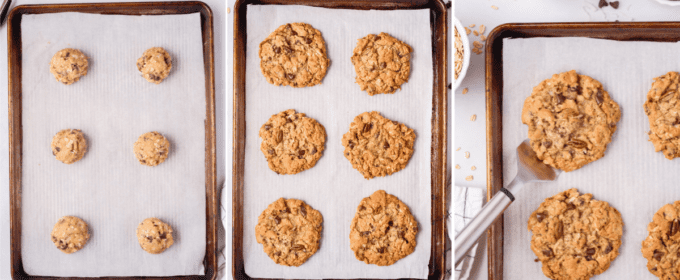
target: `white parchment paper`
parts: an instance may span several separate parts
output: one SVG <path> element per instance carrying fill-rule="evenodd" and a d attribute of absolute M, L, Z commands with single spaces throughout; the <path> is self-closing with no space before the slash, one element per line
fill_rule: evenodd
<path fill-rule="evenodd" d="M 267 6 L 249 5 L 247 14 L 246 103 L 246 146 L 244 200 L 244 253 L 246 273 L 252 277 L 285 278 L 383 278 L 404 277 L 427 278 L 431 245 L 431 209 L 430 160 L 433 71 L 429 10 L 391 11 L 364 11 L 316 8 L 299 6 Z M 349 226 L 360 200 L 381 189 L 398 197 L 409 206 L 420 226 L 415 252 L 389 267 L 368 265 L 356 259 L 349 245 Z M 277 86 L 267 83 L 259 68 L 258 44 L 279 26 L 291 22 L 305 22 L 320 30 L 325 41 L 331 63 L 322 84 L 313 87 L 299 88 Z M 342 135 L 347 132 L 354 117 L 361 113 L 376 110 L 386 117 L 404 123 L 415 130 L 417 136 L 413 156 L 405 169 L 390 176 L 368 180 L 355 170 L 343 155 Z M 266 207 L 280 197 L 301 199 L 320 212 L 324 219 L 324 228 L 319 251 L 300 267 L 287 267 L 275 264 L 264 252 L 261 244 L 257 243 L 254 232 L 258 217 Z M 326 151 L 313 168 L 295 175 L 278 175 L 269 169 L 265 158 L 260 149 L 259 129 L 273 114 L 292 108 L 321 122 L 327 133 Z M 414 47 L 409 81 L 396 93 L 370 96 L 355 84 L 355 72 L 350 59 L 357 40 L 371 33 L 378 35 L 382 30 Z"/>
<path fill-rule="evenodd" d="M 22 194 L 22 253 L 24 269 L 30 275 L 63 276 L 159 276 L 202 274 L 206 240 L 205 189 L 205 84 L 200 14 L 156 16 L 99 15 L 76 13 L 58 13 L 39 15 L 27 15 L 22 18 L 23 152 Z M 84 249 L 69 255 L 60 252 L 50 240 L 50 232 L 59 218 L 67 215 L 78 216 L 89 224 L 91 237 Z M 49 71 L 50 58 L 59 50 L 67 47 L 80 49 L 88 56 L 90 64 L 87 76 L 69 86 L 58 83 Z M 173 226 L 175 244 L 162 254 L 151 255 L 141 249 L 135 233 L 138 224 L 147 217 L 157 217 Z M 79 128 L 87 135 L 88 151 L 82 160 L 70 165 L 63 164 L 53 157 L 50 147 L 51 139 L 60 129 Z M 171 144 L 170 154 L 165 162 L 155 167 L 142 166 L 133 155 L 133 144 L 142 133 L 156 130 L 167 137 Z M 158 85 L 150 83 L 141 77 L 135 63 L 147 48 L 164 47 L 173 57 L 173 68 L 168 78 Z"/>
<path fill-rule="evenodd" d="M 647 260 L 641 254 L 641 244 L 648 234 L 647 227 L 655 212 L 665 204 L 680 199 L 680 191 L 678 187 L 680 160 L 666 160 L 662 153 L 656 153 L 652 144 L 648 140 L 649 123 L 643 109 L 643 105 L 654 78 L 663 75 L 669 71 L 680 71 L 680 43 L 628 42 L 583 38 L 533 38 L 529 39 L 505 39 L 503 50 L 504 83 L 503 94 L 503 148 L 505 185 L 516 175 L 516 148 L 527 136 L 528 127 L 521 123 L 521 112 L 524 100 L 531 94 L 533 87 L 554 74 L 575 69 L 578 73 L 589 76 L 601 82 L 604 88 L 620 106 L 622 114 L 618 127 L 604 157 L 575 171 L 561 174 L 557 182 L 544 184 L 532 184 L 524 188 L 517 196 L 517 200 L 505 211 L 504 274 L 507 279 L 546 279 L 541 272 L 541 263 L 534 262 L 535 256 L 530 248 L 531 235 L 527 228 L 527 222 L 531 214 L 544 199 L 574 186 L 582 193 L 592 193 L 595 199 L 605 201 L 620 211 L 624 222 L 623 238 L 619 256 L 613 261 L 610 268 L 596 279 L 658 279 L 646 269 Z"/>

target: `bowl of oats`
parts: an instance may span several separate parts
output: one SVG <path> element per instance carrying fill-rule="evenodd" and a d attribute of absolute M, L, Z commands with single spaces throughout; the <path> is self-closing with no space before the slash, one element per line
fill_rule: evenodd
<path fill-rule="evenodd" d="M 469 64 L 471 51 L 466 31 L 462 24 L 458 19 L 454 18 L 455 22 L 454 35 L 454 82 L 453 88 L 454 92 L 461 83 L 464 78 Z"/>

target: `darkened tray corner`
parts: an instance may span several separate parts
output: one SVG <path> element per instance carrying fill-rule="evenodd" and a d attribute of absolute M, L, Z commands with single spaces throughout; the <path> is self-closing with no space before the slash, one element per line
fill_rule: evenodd
<path fill-rule="evenodd" d="M 503 38 L 562 37 L 584 37 L 624 41 L 640 41 L 673 42 L 680 41 L 680 22 L 594 22 L 590 23 L 580 22 L 566 23 L 512 23 L 500 25 L 492 30 L 487 38 L 485 65 L 487 140 L 487 201 L 503 187 L 503 165 L 502 135 L 503 60 Z M 490 228 L 487 235 L 488 265 L 488 280 L 503 280 L 503 255 L 504 223 L 502 214 Z"/>
<path fill-rule="evenodd" d="M 447 92 L 447 54 L 448 48 L 447 35 L 447 5 L 441 0 L 419 0 L 415 1 L 403 0 L 386 1 L 310 0 L 285 1 L 280 0 L 238 0 L 234 7 L 234 103 L 233 184 L 232 271 L 234 279 L 239 280 L 253 279 L 245 273 L 242 244 L 243 240 L 243 191 L 244 181 L 246 101 L 245 82 L 247 4 L 264 5 L 303 5 L 326 8 L 368 10 L 430 9 L 430 24 L 432 33 L 433 77 L 432 146 L 431 150 L 432 212 L 432 238 L 428 280 L 443 280 L 446 275 L 446 199 L 445 195 L 447 140 L 447 112 L 448 107 Z"/>
<path fill-rule="evenodd" d="M 22 59 L 21 28 L 22 15 L 67 12 L 77 12 L 99 14 L 139 15 L 163 15 L 200 13 L 203 44 L 203 52 L 206 81 L 205 159 L 206 191 L 206 254 L 204 260 L 205 275 L 198 275 L 163 277 L 97 277 L 76 279 L 122 280 L 147 279 L 169 280 L 174 279 L 216 280 L 218 267 L 217 260 L 218 251 L 217 236 L 219 217 L 216 183 L 215 94 L 213 23 L 213 15 L 209 6 L 198 0 L 188 2 L 147 2 L 113 3 L 60 4 L 42 5 L 23 5 L 15 7 L 8 16 L 8 22 L 9 124 L 10 205 L 11 257 L 11 272 L 13 279 L 49 279 L 58 280 L 73 279 L 73 277 L 60 277 L 28 275 L 23 268 L 21 253 L 21 189 L 22 155 L 22 106 L 21 63 Z"/>

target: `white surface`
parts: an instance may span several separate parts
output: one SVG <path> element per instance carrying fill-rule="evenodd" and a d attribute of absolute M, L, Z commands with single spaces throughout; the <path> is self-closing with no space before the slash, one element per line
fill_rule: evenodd
<path fill-rule="evenodd" d="M 378 278 L 404 277 L 427 278 L 430 253 L 431 219 L 430 163 L 432 92 L 432 57 L 428 10 L 364 11 L 317 8 L 301 6 L 248 5 L 246 88 L 246 138 L 244 202 L 244 255 L 246 272 L 250 277 L 287 278 Z M 349 226 L 360 200 L 381 189 L 396 196 L 408 205 L 420 225 L 415 252 L 389 267 L 368 265 L 356 259 L 349 246 Z M 331 64 L 322 84 L 306 88 L 296 88 L 272 85 L 266 82 L 259 68 L 258 46 L 275 28 L 290 22 L 306 22 L 322 32 Z M 366 180 L 345 158 L 340 140 L 347 131 L 354 117 L 366 111 L 378 111 L 387 118 L 404 123 L 416 131 L 414 154 L 405 169 L 390 176 Z M 253 234 L 258 217 L 266 207 L 280 197 L 301 199 L 322 213 L 324 220 L 323 236 L 319 251 L 301 267 L 287 267 L 276 264 L 267 256 Z M 315 167 L 295 175 L 278 175 L 269 169 L 260 148 L 259 129 L 272 115 L 291 108 L 306 114 L 325 126 L 327 134 L 326 150 Z M 357 40 L 371 33 L 375 34 L 386 32 L 412 46 L 413 50 L 410 79 L 396 93 L 370 96 L 355 84 L 355 71 L 350 59 Z"/>
<path fill-rule="evenodd" d="M 469 188 L 456 186 L 453 191 L 453 195 L 455 200 L 454 215 L 449 215 L 453 217 L 453 222 L 448 220 L 449 237 L 452 239 L 456 237 L 451 234 L 453 233 L 458 234 L 464 229 L 467 224 L 471 222 L 473 217 L 480 211 L 485 200 L 485 189 L 470 187 Z M 462 261 L 456 266 L 455 273 L 455 279 L 462 280 L 469 279 L 478 256 L 483 255 L 478 251 L 479 243 L 472 246 Z"/>
<path fill-rule="evenodd" d="M 486 27 L 485 35 L 489 34 L 493 28 L 503 23 L 516 22 L 560 22 L 583 21 L 680 21 L 680 9 L 663 5 L 651 0 L 620 1 L 620 7 L 616 10 L 608 6 L 601 10 L 597 9 L 598 0 L 558 1 L 545 1 L 541 2 L 522 0 L 491 0 L 489 1 L 455 1 L 454 6 L 455 15 L 465 26 L 476 24 L 475 30 L 483 23 Z M 459 185 L 486 188 L 486 155 L 485 128 L 484 63 L 484 54 L 478 55 L 473 54 L 466 78 L 455 94 L 455 125 L 457 133 L 454 140 L 454 163 L 461 165 L 461 169 L 456 171 L 454 184 Z M 483 257 L 482 262 L 474 274 L 472 279 L 487 279 L 487 257 Z M 463 156 L 464 151 L 470 151 L 471 157 L 467 160 Z M 477 114 L 477 120 L 473 123 L 469 119 L 472 114 Z M 469 182 L 464 179 L 469 175 L 474 175 L 474 180 Z M 461 92 L 466 86 L 469 90 L 468 94 L 462 96 Z M 470 41 L 478 41 L 479 37 L 470 35 Z M 476 171 L 469 170 L 472 165 L 477 167 Z M 491 9 L 491 5 L 498 6 L 498 10 Z M 460 151 L 455 151 L 458 147 L 462 147 Z"/>
<path fill-rule="evenodd" d="M 217 181 L 218 187 L 225 183 L 225 158 L 231 159 L 231 149 L 226 149 L 225 139 L 231 139 L 231 129 L 225 126 L 231 126 L 231 102 L 225 103 L 225 84 L 230 84 L 231 76 L 225 74 L 224 54 L 225 18 L 225 3 L 221 0 L 204 0 L 210 7 L 213 13 L 215 58 L 216 115 L 217 137 Z M 9 198 L 8 147 L 8 137 L 0 137 L 0 154 L 4 155 L 0 159 L 0 170 L 6 170 L 0 173 L 0 188 L 5 195 L 0 195 L 0 279 L 11 279 L 10 273 L 9 204 Z M 0 68 L 0 90 L 5 96 L 0 98 L 0 116 L 4 119 L 0 123 L 0 134 L 8 136 L 7 123 L 7 56 L 3 54 L 0 58 L 0 65 L 6 65 Z M 7 24 L 0 26 L 0 52 L 7 53 Z M 13 1 L 12 8 L 18 5 L 29 4 L 63 3 L 60 1 L 40 0 L 38 1 Z M 231 199 L 229 195 L 227 210 L 231 214 Z M 226 265 L 227 269 L 224 275 L 231 275 L 230 265 Z M 226 216 L 226 225 L 230 227 L 230 216 Z M 231 194 L 231 185 L 229 181 L 227 193 Z M 85 0 L 73 0 L 80 3 L 92 2 Z M 116 0 L 104 0 L 101 2 L 121 2 Z M 230 231 L 229 234 L 226 245 L 230 245 Z M 227 168 L 231 169 L 231 160 Z M 225 251 L 231 252 L 230 246 Z M 89 153 L 83 160 L 90 155 Z M 224 235 L 223 230 L 220 234 Z M 225 105 L 227 110 L 225 114 Z"/>

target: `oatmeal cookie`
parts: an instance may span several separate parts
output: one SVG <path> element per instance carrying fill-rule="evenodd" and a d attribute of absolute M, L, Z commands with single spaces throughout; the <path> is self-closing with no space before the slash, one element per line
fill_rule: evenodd
<path fill-rule="evenodd" d="M 60 218 L 53 228 L 51 235 L 51 239 L 57 248 L 66 254 L 70 254 L 82 249 L 89 239 L 90 237 L 88 226 L 82 219 L 71 216 L 65 216 Z"/>
<path fill-rule="evenodd" d="M 169 155 L 170 149 L 170 143 L 164 136 L 157 132 L 154 131 L 142 134 L 134 144 L 133 151 L 136 157 L 141 164 L 149 166 L 156 166 L 165 161 Z"/>
<path fill-rule="evenodd" d="M 143 53 L 143 56 L 138 59 L 136 64 L 138 69 L 144 78 L 151 83 L 160 84 L 168 76 L 170 71 L 172 68 L 172 58 L 166 50 L 160 47 L 155 47 L 147 50 Z"/>
<path fill-rule="evenodd" d="M 79 50 L 70 48 L 59 50 L 52 58 L 50 64 L 50 71 L 54 76 L 56 80 L 64 84 L 69 85 L 77 81 L 88 73 L 88 61 L 86 56 Z"/>
<path fill-rule="evenodd" d="M 51 144 L 51 150 L 56 159 L 66 164 L 71 164 L 81 159 L 87 151 L 87 142 L 81 130 L 77 129 L 65 129 L 58 132 L 53 138 Z"/>
<path fill-rule="evenodd" d="M 388 34 L 383 32 L 378 35 L 370 34 L 365 37 L 358 40 L 357 45 L 354 50 L 351 59 L 357 75 L 355 79 L 362 91 L 366 91 L 371 96 L 376 94 L 385 93 L 393 94 L 397 89 L 401 89 L 401 85 L 408 81 L 410 72 L 410 61 L 412 49 L 409 45 L 396 39 Z"/>
<path fill-rule="evenodd" d="M 680 156 L 680 93 L 678 92 L 680 88 L 680 76 L 678 72 L 669 72 L 662 76 L 655 78 L 651 88 L 647 95 L 647 99 L 644 105 L 644 109 L 645 113 L 648 117 L 650 128 L 649 135 L 649 139 L 653 144 L 656 152 L 662 151 L 666 158 L 670 160 Z"/>
<path fill-rule="evenodd" d="M 680 266 L 677 265 L 680 261 L 680 221 L 680 201 L 676 201 L 672 204 L 667 204 L 662 207 L 654 214 L 652 222 L 649 223 L 647 228 L 649 235 L 642 243 L 642 256 L 648 260 L 647 267 L 651 273 L 663 280 L 672 279 L 680 279 Z"/>
<path fill-rule="evenodd" d="M 138 226 L 136 233 L 141 248 L 147 252 L 153 254 L 159 254 L 163 252 L 168 248 L 174 244 L 173 235 L 172 236 L 173 231 L 170 226 L 159 219 L 154 217 L 155 218 L 148 218 L 141 222 Z"/>

